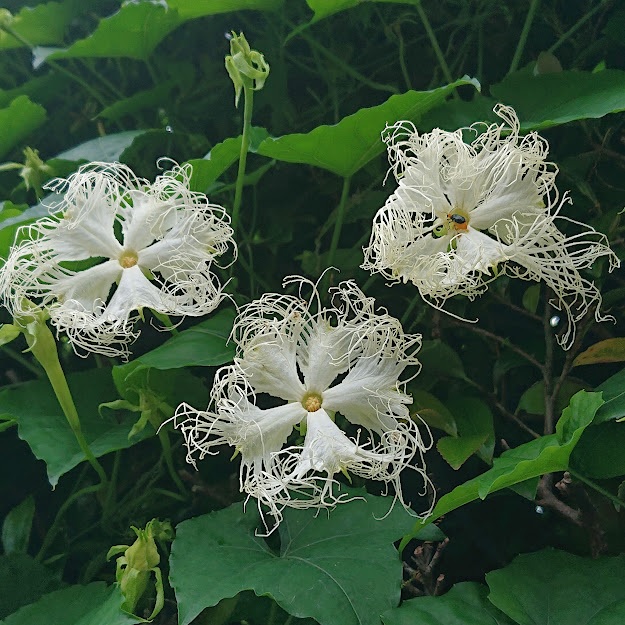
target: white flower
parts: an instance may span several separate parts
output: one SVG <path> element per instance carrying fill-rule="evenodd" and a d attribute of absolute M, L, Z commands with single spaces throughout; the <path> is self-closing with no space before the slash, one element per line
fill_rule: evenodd
<path fill-rule="evenodd" d="M 560 215 L 566 196 L 559 201 L 555 180 L 558 168 L 547 160 L 548 144 L 536 132 L 520 137 L 518 118 L 513 109 L 499 104 L 494 110 L 506 123 L 490 125 L 469 144 L 463 142 L 463 129 L 448 132 L 437 129 L 421 136 L 409 122 L 401 122 L 389 128 L 386 136 L 391 164 L 399 186 L 376 215 L 369 247 L 365 249 L 364 269 L 376 271 L 393 280 L 411 281 L 428 303 L 441 310 L 449 297 L 460 294 L 472 299 L 484 292 L 489 282 L 502 273 L 527 280 L 544 281 L 557 297 L 551 303 L 568 316 L 567 329 L 557 338 L 566 349 L 574 340 L 576 323 L 594 306 L 597 321 L 604 319 L 599 312 L 601 296 L 596 286 L 580 275 L 579 270 L 590 266 L 600 256 L 609 256 L 611 271 L 620 263 L 607 244 L 607 238 L 590 227 Z M 569 222 L 582 229 L 580 233 L 566 237 L 555 223 Z M 477 125 L 466 130 L 477 132 Z"/>
<path fill-rule="evenodd" d="M 192 316 L 204 315 L 216 307 L 223 296 L 218 279 L 211 271 L 212 262 L 234 244 L 228 216 L 223 208 L 209 204 L 205 196 L 189 190 L 190 166 L 177 166 L 151 183 L 136 176 L 127 166 L 117 163 L 91 163 L 83 166 L 66 180 L 54 180 L 46 187 L 65 196 L 50 216 L 20 229 L 16 237 L 17 242 L 0 272 L 0 297 L 15 318 L 27 312 L 33 300 L 48 310 L 52 324 L 67 335 L 77 352 L 95 352 L 109 356 L 128 356 L 128 344 L 139 335 L 133 326 L 145 307 L 165 315 Z"/>
<path fill-rule="evenodd" d="M 308 301 L 302 297 L 268 293 L 246 306 L 236 320 L 233 335 L 239 351 L 234 364 L 217 371 L 208 411 L 200 412 L 183 403 L 175 413 L 188 447 L 188 460 L 193 463 L 224 443 L 234 446 L 242 459 L 240 478 L 241 489 L 266 504 L 277 522 L 283 507 L 331 507 L 343 499 L 335 491 L 335 473 L 342 472 L 394 484 L 396 497 L 402 498 L 399 476 L 417 453 L 419 462 L 415 468 L 429 485 L 423 465 L 422 453 L 427 449 L 407 407 L 412 401 L 399 380 L 407 366 L 419 364 L 415 356 L 421 341 L 420 335 L 405 335 L 398 320 L 383 312 L 375 312 L 373 299 L 365 297 L 353 282 L 344 282 L 333 290 L 332 307 L 322 310 L 315 286 L 300 278 L 292 278 L 284 282 L 300 282 L 300 293 L 305 284 L 314 290 Z M 341 428 L 337 412 L 357 428 L 352 439 Z M 285 446 L 295 427 L 305 436 L 303 443 Z M 265 409 L 256 405 L 265 394 L 272 397 Z"/>

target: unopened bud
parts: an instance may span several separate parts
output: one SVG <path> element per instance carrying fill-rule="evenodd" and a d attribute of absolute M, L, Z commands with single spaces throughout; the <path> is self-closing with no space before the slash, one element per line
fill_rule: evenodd
<path fill-rule="evenodd" d="M 263 88 L 266 79 L 269 74 L 270 68 L 262 53 L 251 49 L 243 33 L 237 35 L 233 32 L 230 41 L 230 55 L 226 56 L 225 61 L 225 66 L 234 85 L 235 91 L 235 106 L 237 106 L 243 89 L 259 90 Z"/>

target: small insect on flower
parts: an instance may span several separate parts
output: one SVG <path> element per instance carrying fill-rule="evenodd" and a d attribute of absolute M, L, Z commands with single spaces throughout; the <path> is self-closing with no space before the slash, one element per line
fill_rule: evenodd
<path fill-rule="evenodd" d="M 227 442 L 241 454 L 240 489 L 267 506 L 277 526 L 284 506 L 330 508 L 347 497 L 337 492 L 339 486 L 334 476 L 340 472 L 392 484 L 397 498 L 403 503 L 399 474 L 407 467 L 417 470 L 428 488 L 430 484 L 425 472 L 423 453 L 431 443 L 425 443 L 407 408 L 413 399 L 405 393 L 406 380 L 398 380 L 408 366 L 420 367 L 415 355 L 421 344 L 421 335 L 405 335 L 398 320 L 374 308 L 374 300 L 366 297 L 353 282 L 344 282 L 332 290 L 332 306 L 322 310 L 315 284 L 293 276 L 284 283 L 300 283 L 300 296 L 266 294 L 242 309 L 234 324 L 233 337 L 237 345 L 236 362 L 217 371 L 208 410 L 201 412 L 184 403 L 178 407 L 175 418 L 185 437 L 189 462 L 217 452 L 216 448 Z M 301 295 L 303 287 L 313 290 L 309 299 Z M 266 408 L 261 407 L 267 394 L 274 398 Z M 303 442 L 291 439 L 296 429 Z M 343 432 L 343 423 L 353 435 Z"/>
<path fill-rule="evenodd" d="M 549 145 L 535 131 L 521 138 L 519 121 L 513 109 L 499 104 L 493 109 L 505 122 L 500 125 L 475 125 L 466 130 L 478 135 L 469 145 L 463 141 L 463 128 L 452 133 L 438 129 L 422 135 L 409 122 L 401 122 L 386 129 L 384 138 L 388 145 L 391 167 L 399 186 L 375 216 L 369 246 L 364 249 L 364 268 L 396 281 L 412 282 L 426 301 L 440 310 L 453 295 L 463 295 L 472 300 L 483 293 L 491 281 L 501 274 L 546 283 L 555 296 L 551 303 L 567 315 L 568 325 L 557 339 L 566 350 L 575 338 L 575 324 L 593 307 L 597 321 L 608 319 L 599 313 L 601 296 L 596 286 L 580 274 L 580 269 L 589 268 L 599 256 L 608 256 L 611 270 L 619 266 L 619 260 L 609 248 L 607 238 L 590 227 L 562 215 L 563 204 L 570 201 L 566 195 L 560 199 L 555 184 L 557 167 L 546 160 Z M 560 231 L 557 224 L 571 225 L 579 233 L 568 236 Z"/>
<path fill-rule="evenodd" d="M 153 184 L 137 176 L 126 166 L 119 163 L 91 163 L 83 166 L 66 180 L 57 178 L 45 187 L 64 196 L 61 202 L 51 208 L 53 214 L 17 231 L 15 244 L 0 272 L 0 299 L 16 319 L 31 310 L 33 301 L 47 310 L 52 324 L 67 335 L 77 353 L 95 352 L 108 356 L 128 356 L 128 344 L 139 336 L 134 325 L 145 307 L 156 313 L 179 316 L 195 316 L 207 314 L 215 308 L 223 297 L 219 280 L 211 270 L 215 259 L 232 247 L 236 253 L 228 216 L 222 207 L 210 204 L 204 195 L 189 190 L 191 166 L 177 166 L 157 178 Z"/>

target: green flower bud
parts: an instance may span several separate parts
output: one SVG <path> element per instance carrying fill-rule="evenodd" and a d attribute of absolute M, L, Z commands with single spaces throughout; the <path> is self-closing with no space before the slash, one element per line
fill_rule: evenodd
<path fill-rule="evenodd" d="M 42 196 L 42 185 L 45 179 L 53 175 L 53 171 L 51 167 L 44 162 L 39 156 L 38 150 L 27 147 L 24 151 L 25 160 L 20 175 L 24 181 L 27 190 L 34 189 L 38 198 Z"/>
<path fill-rule="evenodd" d="M 259 90 L 263 88 L 266 79 L 269 74 L 270 68 L 262 53 L 251 49 L 243 33 L 237 35 L 233 31 L 230 43 L 230 50 L 231 54 L 225 57 L 225 66 L 234 85 L 235 91 L 235 106 L 237 106 L 243 89 Z"/>

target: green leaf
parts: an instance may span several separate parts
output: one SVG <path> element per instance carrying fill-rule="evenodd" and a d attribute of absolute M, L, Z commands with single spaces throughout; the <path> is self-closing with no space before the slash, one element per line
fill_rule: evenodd
<path fill-rule="evenodd" d="M 455 417 L 458 428 L 458 436 L 442 437 L 437 444 L 437 448 L 443 457 L 454 469 L 458 469 L 472 454 L 477 453 L 487 463 L 491 463 L 495 443 L 493 421 L 493 416 L 489 407 L 480 399 L 473 397 L 463 397 L 465 398 L 450 401 L 448 404 Z"/>
<path fill-rule="evenodd" d="M 181 18 L 190 19 L 222 13 L 251 9 L 262 11 L 277 11 L 283 4 L 285 0 L 167 0 L 168 6 L 177 10 Z"/>
<path fill-rule="evenodd" d="M 48 382 L 36 380 L 0 391 L 0 412 L 17 421 L 19 437 L 26 441 L 37 458 L 45 462 L 50 483 L 54 487 L 61 476 L 85 460 L 84 456 Z M 141 440 L 140 435 L 128 441 L 128 435 L 133 423 L 133 416 L 127 415 L 120 421 L 103 419 L 98 413 L 98 405 L 117 395 L 109 373 L 105 368 L 68 375 L 68 382 L 76 404 L 83 431 L 93 453 L 98 457 L 119 449 L 126 448 Z"/>
<path fill-rule="evenodd" d="M 586 427 L 591 423 L 596 412 L 603 402 L 600 393 L 591 393 L 581 390 L 573 397 L 556 425 L 556 433 L 536 439 L 505 452 L 493 461 L 493 467 L 481 475 L 462 484 L 449 493 L 440 498 L 433 511 L 427 519 L 418 521 L 411 532 L 402 539 L 402 547 L 423 527 L 445 514 L 479 498 L 484 500 L 488 494 L 544 474 L 567 469 L 570 455 Z"/>
<path fill-rule="evenodd" d="M 280 548 L 274 552 L 256 532 L 260 525 L 258 512 L 253 504 L 244 511 L 241 503 L 222 510 L 178 524 L 170 558 L 170 578 L 178 603 L 180 625 L 188 625 L 204 608 L 216 605 L 220 600 L 246 590 L 272 597 L 283 609 L 299 618 L 312 617 L 322 625 L 379 625 L 379 615 L 399 603 L 402 567 L 393 543 L 410 524 L 410 516 L 398 505 L 384 519 L 391 499 L 366 495 L 366 501 L 356 500 L 340 505 L 329 513 L 287 509 L 279 529 Z"/>
<path fill-rule="evenodd" d="M 363 0 L 306 0 L 307 4 L 314 12 L 314 16 L 310 23 L 311 24 L 315 23 L 336 13 L 352 8 L 361 4 Z M 373 0 L 374 2 L 383 3 L 391 3 L 417 5 L 421 0 Z"/>
<path fill-rule="evenodd" d="M 53 592 L 44 596 L 35 603 L 22 608 L 4 620 L 0 621 L 0 625 L 32 625 L 36 624 L 57 625 L 131 625 L 138 623 L 138 619 L 121 611 L 120 606 L 123 600 L 118 588 L 114 586 L 108 586 L 103 582 L 97 582 L 84 586 L 74 586 Z"/>
<path fill-rule="evenodd" d="M 225 308 L 204 321 L 171 337 L 164 344 L 134 360 L 133 363 L 137 363 L 144 367 L 152 367 L 156 369 L 167 370 L 190 366 L 215 366 L 223 364 L 232 360 L 235 352 L 234 344 L 228 342 L 235 315 L 234 308 Z"/>
<path fill-rule="evenodd" d="M 444 404 L 431 394 L 426 391 L 419 389 L 409 390 L 413 400 L 411 408 L 411 413 L 417 413 L 419 416 L 427 425 L 441 430 L 452 436 L 457 436 L 458 431 L 454 416 Z"/>
<path fill-rule="evenodd" d="M 46 118 L 46 110 L 41 106 L 33 102 L 25 95 L 20 95 L 10 102 L 9 106 L 0 110 L 0 127 L 2 131 L 0 134 L 0 157 L 2 157 L 29 135 L 34 130 L 43 124 Z"/>
<path fill-rule="evenodd" d="M 545 407 L 544 382 L 541 381 L 534 384 L 524 392 L 519 401 L 517 412 L 524 411 L 527 413 L 537 415 L 544 415 Z M 583 384 L 574 380 L 567 379 L 562 386 L 556 399 L 555 408 L 555 413 L 560 413 L 568 404 L 570 399 L 575 393 L 584 388 Z"/>
<path fill-rule="evenodd" d="M 587 477 L 605 479 L 625 475 L 625 423 L 618 423 L 614 421 L 609 421 L 597 425 L 593 425 L 585 430 L 572 455 L 571 463 L 574 468 Z"/>
<path fill-rule="evenodd" d="M 473 582 L 464 582 L 455 585 L 444 595 L 437 597 L 421 597 L 405 601 L 399 608 L 389 611 L 382 615 L 383 625 L 512 625 L 512 621 L 504 614 L 490 603 L 487 597 L 488 589 L 483 585 Z"/>
<path fill-rule="evenodd" d="M 0 589 L 0 619 L 4 618 L 24 606 L 34 602 L 45 594 L 60 588 L 62 584 L 50 570 L 27 555 L 14 553 L 9 555 L 0 556 Z"/>
<path fill-rule="evenodd" d="M 145 130 L 131 130 L 108 135 L 90 140 L 63 152 L 55 156 L 55 158 L 71 161 L 96 161 L 111 162 L 118 161 L 125 150 L 130 147 L 135 139 L 146 132 Z"/>
<path fill-rule="evenodd" d="M 578 355 L 573 362 L 573 366 L 614 362 L 621 362 L 625 361 L 625 338 L 620 337 L 602 340 L 592 345 L 583 352 Z"/>
<path fill-rule="evenodd" d="M 76 2 L 49 2 L 32 7 L 24 7 L 15 15 L 10 25 L 13 30 L 32 45 L 51 44 L 62 44 L 66 28 L 79 10 L 80 4 Z M 25 44 L 5 31 L 0 30 L 0 50 L 24 46 Z"/>
<path fill-rule="evenodd" d="M 501 83 L 490 86 L 491 94 L 499 101 L 514 107 L 518 115 L 523 130 L 536 130 L 567 123 L 574 120 L 603 117 L 607 114 L 625 110 L 625 71 L 615 70 L 606 70 L 595 73 L 578 71 L 567 71 L 535 76 L 525 71 L 516 72 L 507 76 Z"/>
<path fill-rule="evenodd" d="M 155 48 L 166 36 L 183 22 L 177 11 L 155 2 L 126 3 L 114 14 L 100 20 L 95 31 L 84 39 L 76 41 L 67 49 L 54 51 L 47 55 L 38 55 L 40 62 L 48 59 L 86 58 L 95 57 L 112 58 L 119 57 L 147 60 Z"/>
<path fill-rule="evenodd" d="M 35 502 L 32 495 L 25 499 L 17 506 L 8 512 L 4 520 L 2 527 L 2 544 L 5 554 L 18 553 L 25 553 L 27 552 L 35 509 Z"/>
<path fill-rule="evenodd" d="M 158 84 L 152 88 L 140 91 L 126 98 L 119 99 L 109 106 L 103 109 L 97 116 L 98 117 L 114 121 L 126 115 L 131 115 L 147 108 L 153 110 L 156 102 L 162 102 L 167 100 L 170 94 L 177 85 L 176 81 L 169 80 Z"/>
<path fill-rule="evenodd" d="M 544 550 L 539 552 L 519 555 L 508 567 L 488 573 L 486 578 L 490 591 L 489 598 L 492 603 L 520 625 L 620 625 L 625 621 L 625 585 L 622 580 L 625 567 L 625 556 L 590 559 L 555 550 Z"/>
<path fill-rule="evenodd" d="M 294 163 L 303 163 L 323 168 L 345 177 L 351 176 L 375 157 L 385 151 L 385 145 L 381 139 L 381 134 L 387 124 L 392 124 L 400 120 L 408 120 L 418 123 L 424 114 L 443 102 L 458 86 L 471 84 L 478 88 L 478 83 L 474 79 L 464 78 L 434 90 L 421 92 L 413 91 L 391 96 L 385 103 L 371 108 L 363 108 L 332 126 L 322 125 L 305 134 L 298 133 L 275 138 L 268 138 L 259 145 L 257 150 L 259 154 L 282 161 Z"/>
<path fill-rule="evenodd" d="M 422 369 L 417 379 L 419 387 L 427 389 L 432 387 L 435 383 L 442 379 L 453 378 L 466 380 L 467 378 L 461 359 L 455 351 L 448 345 L 439 339 L 423 341 L 422 347 L 418 355 L 419 360 L 422 365 Z"/>
<path fill-rule="evenodd" d="M 611 377 L 594 390 L 603 392 L 604 405 L 599 410 L 594 422 L 596 424 L 615 419 L 625 416 L 625 368 L 618 373 Z"/>
<path fill-rule="evenodd" d="M 215 145 L 203 159 L 193 159 L 188 161 L 193 167 L 193 174 L 191 178 L 191 190 L 203 192 L 237 161 L 240 155 L 242 136 L 229 138 Z M 250 151 L 255 151 L 258 145 L 269 136 L 266 129 L 254 127 L 250 132 Z"/>
<path fill-rule="evenodd" d="M 7 344 L 11 342 L 20 335 L 21 331 L 16 325 L 12 324 L 4 324 L 0 326 L 0 347 Z"/>

